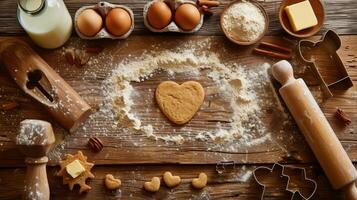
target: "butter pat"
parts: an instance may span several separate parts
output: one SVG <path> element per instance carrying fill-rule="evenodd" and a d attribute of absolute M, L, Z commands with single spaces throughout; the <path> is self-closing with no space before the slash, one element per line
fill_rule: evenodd
<path fill-rule="evenodd" d="M 74 160 L 74 161 L 67 165 L 66 168 L 67 173 L 73 178 L 76 178 L 77 177 L 84 172 L 85 172 L 85 169 L 78 160 Z"/>
<path fill-rule="evenodd" d="M 284 8 L 288 16 L 290 23 L 292 27 L 295 32 L 308 28 L 315 26 L 319 23 L 318 22 L 309 0 L 305 0 L 305 1 L 288 6 Z"/>

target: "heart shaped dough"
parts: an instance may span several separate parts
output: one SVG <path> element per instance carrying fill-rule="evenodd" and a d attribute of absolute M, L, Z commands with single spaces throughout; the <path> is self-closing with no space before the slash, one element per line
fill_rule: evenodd
<path fill-rule="evenodd" d="M 192 182 L 192 186 L 197 189 L 201 189 L 205 187 L 207 184 L 207 179 L 208 179 L 206 174 L 204 173 L 200 173 L 198 178 L 193 179 Z"/>
<path fill-rule="evenodd" d="M 120 188 L 121 184 L 121 180 L 119 179 L 113 178 L 115 177 L 111 174 L 107 174 L 104 181 L 106 188 L 110 190 L 114 190 Z"/>
<path fill-rule="evenodd" d="M 189 121 L 195 114 L 198 111 L 204 100 L 205 93 L 203 88 L 200 83 L 193 81 L 187 81 L 180 85 L 175 82 L 171 81 L 165 81 L 160 83 L 156 90 L 155 97 L 160 109 L 169 120 L 176 124 L 183 124 Z"/>
<path fill-rule="evenodd" d="M 173 176 L 171 172 L 165 172 L 163 176 L 163 179 L 166 185 L 171 188 L 172 187 L 174 187 L 180 184 L 181 180 L 180 176 Z"/>
<path fill-rule="evenodd" d="M 147 191 L 151 192 L 155 192 L 159 190 L 160 186 L 160 178 L 158 177 L 153 177 L 150 182 L 145 182 L 144 185 L 144 189 Z"/>

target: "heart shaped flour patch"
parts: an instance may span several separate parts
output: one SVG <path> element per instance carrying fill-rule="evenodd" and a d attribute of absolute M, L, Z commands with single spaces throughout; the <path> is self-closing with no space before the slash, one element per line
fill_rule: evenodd
<path fill-rule="evenodd" d="M 156 90 L 155 97 L 160 109 L 169 120 L 176 124 L 183 124 L 189 121 L 195 114 L 198 111 L 204 100 L 205 93 L 203 88 L 201 84 L 197 82 L 193 81 L 187 81 L 180 85 L 175 82 L 171 81 L 165 81 L 160 83 Z"/>

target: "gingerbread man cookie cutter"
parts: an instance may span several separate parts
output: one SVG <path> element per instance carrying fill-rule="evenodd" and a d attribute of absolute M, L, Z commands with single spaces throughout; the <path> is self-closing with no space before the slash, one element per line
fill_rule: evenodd
<path fill-rule="evenodd" d="M 353 86 L 353 83 L 341 58 L 337 52 L 341 46 L 341 40 L 338 34 L 332 30 L 328 30 L 318 41 L 308 40 L 307 39 L 299 41 L 298 46 L 298 55 L 302 60 L 302 61 L 308 65 L 318 80 L 323 91 L 328 97 L 332 97 L 333 95 L 330 89 L 331 87 L 339 85 L 346 89 L 347 89 Z M 305 56 L 310 54 L 310 50 L 317 47 L 325 45 L 324 49 L 326 49 L 328 55 L 331 59 L 334 65 L 339 72 L 339 76 L 336 80 L 331 82 L 327 82 L 322 75 L 318 68 L 320 66 L 315 60 L 315 58 L 308 58 Z"/>
<path fill-rule="evenodd" d="M 306 172 L 305 168 L 297 167 L 290 167 L 292 166 L 287 167 L 278 163 L 275 163 L 272 168 L 266 167 L 265 166 L 257 167 L 258 168 L 254 169 L 253 174 L 255 180 L 259 185 L 263 187 L 263 191 L 260 199 L 263 200 L 264 198 L 266 188 L 265 184 L 260 181 L 259 180 L 256 173 L 257 171 L 262 169 L 267 170 L 271 173 L 272 172 L 278 167 L 281 175 L 281 177 L 286 177 L 287 179 L 285 190 L 291 193 L 291 200 L 295 199 L 296 195 L 298 195 L 305 200 L 308 200 L 313 197 L 316 192 L 317 188 L 317 183 L 315 180 L 311 179 L 306 176 Z M 304 180 L 311 182 L 314 186 L 314 188 L 310 195 L 307 197 L 306 197 L 297 189 L 289 189 L 290 180 L 290 176 L 285 173 L 285 168 L 297 169 L 302 172 L 302 173 Z"/>

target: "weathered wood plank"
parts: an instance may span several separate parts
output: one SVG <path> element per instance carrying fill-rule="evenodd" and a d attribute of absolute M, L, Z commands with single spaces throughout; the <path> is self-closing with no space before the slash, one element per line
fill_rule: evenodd
<path fill-rule="evenodd" d="M 20 91 L 16 85 L 6 74 L 2 68 L 0 78 L 0 103 L 16 99 L 21 105 L 20 109 L 0 113 L 0 166 L 16 166 L 23 165 L 22 157 L 12 142 L 13 137 L 20 121 L 26 118 L 37 118 L 52 121 L 59 143 L 65 137 L 63 145 L 58 145 L 52 154 L 51 165 L 55 165 L 64 153 L 72 153 L 79 149 L 83 150 L 89 157 L 95 159 L 98 164 L 123 164 L 146 163 L 178 163 L 187 164 L 194 163 L 204 164 L 209 163 L 213 164 L 223 160 L 233 160 L 238 163 L 272 163 L 278 161 L 291 152 L 297 152 L 302 162 L 310 162 L 314 161 L 312 154 L 300 134 L 295 131 L 296 127 L 291 127 L 283 133 L 273 135 L 273 139 L 261 145 L 250 146 L 238 148 L 233 151 L 223 151 L 219 149 L 209 148 L 210 142 L 188 142 L 181 145 L 154 141 L 141 134 L 132 134 L 109 128 L 113 122 L 100 118 L 90 121 L 91 128 L 79 131 L 75 134 L 69 135 L 51 119 L 45 111 Z M 80 68 L 71 67 L 67 65 L 59 51 L 52 51 L 38 50 L 44 59 L 59 72 L 64 79 L 68 81 L 93 108 L 98 109 L 103 98 L 101 94 L 101 83 L 112 69 L 112 64 L 103 68 L 103 64 Z M 356 102 L 357 96 L 356 87 L 347 90 L 334 91 L 335 97 L 327 100 L 321 104 L 322 108 L 352 160 L 357 161 L 357 142 L 355 134 L 357 129 L 357 115 Z M 116 43 L 109 41 L 102 41 L 101 44 L 107 47 L 106 53 L 115 52 L 117 62 L 129 55 L 133 56 L 141 54 L 144 50 L 139 47 L 146 45 L 148 49 L 153 44 L 160 44 L 161 48 L 168 49 L 175 47 L 178 40 L 183 43 L 208 39 L 204 36 L 178 37 L 165 37 L 133 36 L 124 42 Z M 217 53 L 226 61 L 234 61 L 242 65 L 265 61 L 273 64 L 274 60 L 250 54 L 252 47 L 238 48 L 223 37 L 209 37 L 213 44 L 212 51 Z M 155 123 L 164 123 L 165 119 L 155 107 L 154 102 L 147 89 L 154 90 L 159 80 L 164 80 L 168 77 L 158 75 L 144 82 L 133 85 L 143 94 L 150 99 L 149 103 L 153 108 L 148 115 L 143 115 L 144 121 Z M 357 36 L 344 36 L 343 41 L 343 46 L 339 53 L 344 61 L 352 78 L 356 85 L 357 75 L 356 60 Z M 209 121 L 220 108 L 211 109 L 204 104 L 200 115 L 187 125 L 196 131 L 211 128 L 215 122 Z M 105 143 L 105 149 L 99 154 L 92 154 L 85 146 L 89 135 L 99 135 Z M 352 119 L 352 124 L 345 128 L 340 126 L 338 121 L 333 117 L 336 107 L 343 108 Z M 174 127 L 168 126 L 159 131 L 164 134 L 172 132 Z M 138 114 L 144 107 L 143 101 L 136 101 Z M 230 114 L 222 114 L 219 120 L 229 120 Z M 217 97 L 211 100 L 216 101 L 224 107 L 225 103 Z M 211 82 L 202 77 L 203 84 L 207 86 Z M 178 133 L 185 135 L 185 131 L 177 129 Z M 177 77 L 180 82 L 185 77 Z M 265 37 L 266 41 L 273 37 Z M 75 37 L 72 42 L 78 41 Z M 88 44 L 82 41 L 82 45 Z"/>
<path fill-rule="evenodd" d="M 51 193 L 51 199 L 155 199 L 197 199 L 201 194 L 207 193 L 213 199 L 260 199 L 262 192 L 262 187 L 257 184 L 252 175 L 252 171 L 258 166 L 250 165 L 237 165 L 234 170 L 219 174 L 215 170 L 215 165 L 184 165 L 136 166 L 129 165 L 127 166 L 95 166 L 93 171 L 96 177 L 90 181 L 91 190 L 86 194 L 79 195 L 77 186 L 73 191 L 69 190 L 67 185 L 62 185 L 62 181 L 60 177 L 53 176 L 59 168 L 49 167 L 47 170 Z M 21 198 L 25 168 L 4 168 L 0 170 L 0 199 L 7 200 Z M 303 167 L 307 170 L 307 177 L 316 181 L 318 185 L 317 190 L 312 199 L 343 199 L 340 192 L 333 191 L 326 178 L 321 172 L 320 169 L 309 165 L 297 165 Z M 259 178 L 264 178 L 264 182 L 267 186 L 264 199 L 290 199 L 291 193 L 285 191 L 286 180 L 279 178 L 278 173 L 260 175 Z M 167 170 L 171 171 L 173 174 L 181 176 L 182 182 L 178 187 L 170 189 L 162 184 L 158 193 L 150 193 L 143 190 L 143 183 L 149 180 L 154 176 L 161 176 Z M 313 186 L 301 179 L 301 171 L 289 170 L 285 171 L 290 175 L 292 188 L 300 190 L 303 194 L 307 195 L 312 192 Z M 107 191 L 104 187 L 103 182 L 104 176 L 109 173 L 121 179 L 122 183 L 120 191 L 115 192 Z M 205 172 L 208 176 L 208 183 L 207 187 L 200 191 L 191 188 L 190 183 L 193 178 L 200 172 Z"/>
<path fill-rule="evenodd" d="M 324 2 L 326 13 L 326 18 L 324 27 L 320 33 L 324 32 L 328 29 L 334 29 L 341 34 L 357 34 L 357 2 L 350 0 L 341 0 L 337 1 L 331 0 L 325 0 Z M 17 21 L 16 16 L 17 1 L 9 0 L 2 0 L 0 4 L 0 35 L 13 35 L 24 34 L 24 32 Z M 128 6 L 133 10 L 135 17 L 135 29 L 133 34 L 151 34 L 146 28 L 143 23 L 142 11 L 143 7 L 147 1 L 145 0 L 116 0 L 109 2 L 123 4 Z M 270 20 L 269 35 L 275 35 L 283 33 L 283 31 L 279 23 L 278 16 L 278 10 L 281 0 L 259 0 L 268 12 Z M 222 35 L 219 25 L 219 14 L 222 10 L 230 1 L 228 0 L 221 0 L 222 4 L 220 7 L 213 9 L 217 13 L 213 16 L 206 19 L 203 28 L 196 34 L 201 35 Z M 77 9 L 82 6 L 96 3 L 98 0 L 64 0 L 73 18 L 73 16 Z"/>

